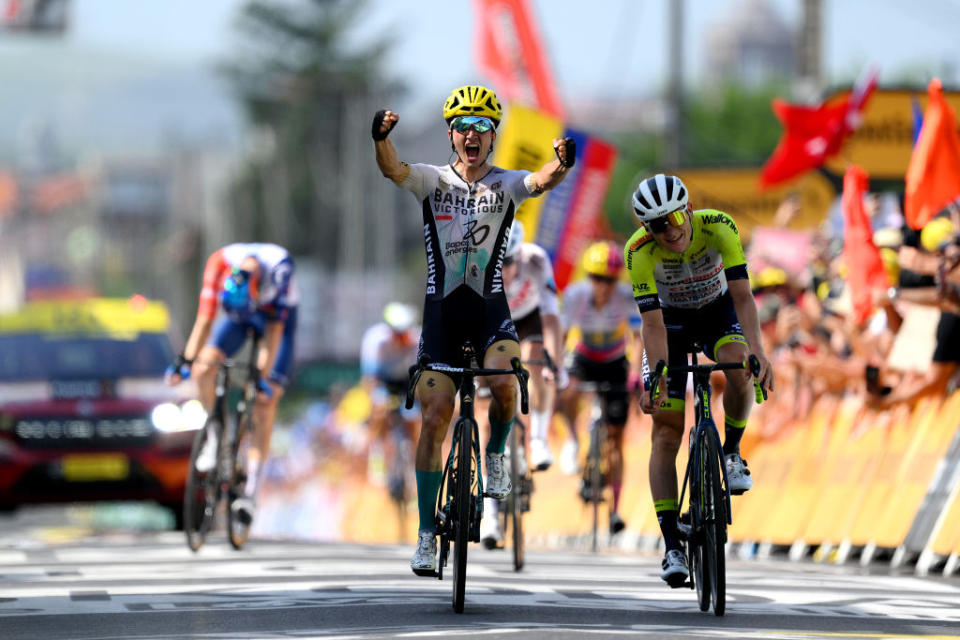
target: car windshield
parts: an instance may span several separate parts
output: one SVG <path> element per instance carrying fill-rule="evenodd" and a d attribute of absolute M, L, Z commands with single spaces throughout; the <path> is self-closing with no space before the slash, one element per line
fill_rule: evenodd
<path fill-rule="evenodd" d="M 159 333 L 142 333 L 129 336 L 63 336 L 51 334 L 21 334 L 0 336 L 0 381 L 40 380 L 90 378 L 149 377 L 162 375 L 167 365 L 173 358 L 167 335 Z"/>

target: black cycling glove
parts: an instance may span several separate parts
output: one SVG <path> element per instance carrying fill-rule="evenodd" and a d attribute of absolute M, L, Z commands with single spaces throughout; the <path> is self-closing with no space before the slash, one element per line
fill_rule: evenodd
<path fill-rule="evenodd" d="M 372 128 L 371 130 L 373 141 L 380 141 L 385 139 L 396 125 L 396 121 L 392 122 L 390 128 L 385 132 L 381 131 L 386 112 L 386 110 L 378 110 L 373 119 Z"/>
<path fill-rule="evenodd" d="M 565 139 L 566 157 L 566 161 L 560 158 L 559 149 L 555 146 L 555 152 L 562 165 L 567 168 L 570 168 L 574 166 L 576 158 L 576 141 L 569 137 Z"/>

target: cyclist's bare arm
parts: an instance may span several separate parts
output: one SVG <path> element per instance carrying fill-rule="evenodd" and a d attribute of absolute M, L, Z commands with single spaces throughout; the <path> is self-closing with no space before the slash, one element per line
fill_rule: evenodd
<path fill-rule="evenodd" d="M 760 373 L 758 377 L 761 384 L 768 392 L 774 390 L 774 376 L 771 364 L 765 353 L 760 332 L 760 325 L 755 301 L 747 278 L 730 280 L 728 286 L 741 327 L 749 346 L 749 354 L 755 355 L 760 362 Z"/>
<path fill-rule="evenodd" d="M 409 165 L 400 161 L 395 148 L 390 141 L 388 136 L 380 140 L 374 141 L 377 164 L 382 174 L 397 184 L 401 183 L 409 174 L 410 170 Z M 380 129 L 381 134 L 387 134 L 399 120 L 399 116 L 394 111 L 386 110 Z"/>
<path fill-rule="evenodd" d="M 659 308 L 640 313 L 642 320 L 641 333 L 642 343 L 646 349 L 648 364 L 652 367 L 660 361 L 668 362 L 667 334 L 662 312 Z M 655 410 L 650 400 L 650 394 L 643 392 L 640 396 L 641 408 L 645 413 L 651 413 Z M 661 390 L 665 389 L 666 381 L 662 380 Z"/>
<path fill-rule="evenodd" d="M 273 367 L 283 335 L 285 322 L 282 320 L 270 320 L 266 325 L 258 356 L 257 366 L 262 376 L 269 374 Z"/>
<path fill-rule="evenodd" d="M 565 139 L 553 139 L 553 146 L 560 157 L 547 162 L 540 170 L 532 174 L 532 181 L 535 191 L 539 193 L 550 190 L 559 184 L 565 177 L 570 169 L 561 162 L 560 158 L 566 159 L 567 145 Z"/>

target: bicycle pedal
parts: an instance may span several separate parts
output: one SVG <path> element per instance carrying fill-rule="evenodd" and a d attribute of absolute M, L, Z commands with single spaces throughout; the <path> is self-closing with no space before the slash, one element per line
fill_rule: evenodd
<path fill-rule="evenodd" d="M 424 569 L 413 569 L 413 571 L 416 575 L 420 577 L 424 577 L 439 578 L 439 574 L 436 570 Z"/>
<path fill-rule="evenodd" d="M 676 574 L 667 580 L 667 584 L 673 589 L 676 589 L 686 587 L 690 585 L 690 581 L 689 581 L 687 576 L 683 576 L 680 574 Z"/>
<path fill-rule="evenodd" d="M 678 537 L 682 540 L 687 540 L 690 538 L 692 531 L 692 527 L 688 524 L 677 522 L 677 529 Z"/>

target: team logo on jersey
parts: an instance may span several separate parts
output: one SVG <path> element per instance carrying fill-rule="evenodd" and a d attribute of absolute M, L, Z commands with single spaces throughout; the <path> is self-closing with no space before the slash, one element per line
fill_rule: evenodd
<path fill-rule="evenodd" d="M 467 222 L 467 233 L 464 234 L 464 239 L 469 240 L 476 246 L 481 245 L 487 238 L 490 232 L 490 227 L 487 225 L 481 225 L 475 220 L 471 220 Z"/>
<path fill-rule="evenodd" d="M 494 192 L 499 192 L 502 187 L 502 181 L 498 181 L 490 185 L 489 189 Z"/>
<path fill-rule="evenodd" d="M 717 214 L 704 214 L 702 218 L 704 224 L 713 224 L 720 223 L 725 225 L 731 229 L 734 233 L 738 235 L 738 230 L 733 220 L 726 214 L 719 213 Z"/>
<path fill-rule="evenodd" d="M 428 275 L 426 290 L 426 295 L 432 295 L 436 293 L 436 268 L 434 250 L 433 246 L 431 242 L 430 225 L 424 225 L 424 229 Z"/>

